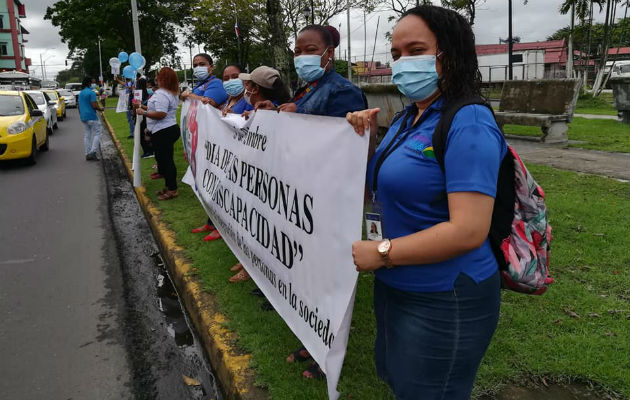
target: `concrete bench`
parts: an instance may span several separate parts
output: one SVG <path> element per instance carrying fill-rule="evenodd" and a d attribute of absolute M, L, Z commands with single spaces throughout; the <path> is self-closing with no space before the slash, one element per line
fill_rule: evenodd
<path fill-rule="evenodd" d="M 576 79 L 562 79 L 555 80 L 506 81 L 503 85 L 499 110 L 495 113 L 497 122 L 502 130 L 504 124 L 540 126 L 542 133 L 540 141 L 546 143 L 568 143 L 567 135 L 568 123 L 572 120 L 582 80 Z"/>
<path fill-rule="evenodd" d="M 610 77 L 609 82 L 613 90 L 613 95 L 616 108 L 618 112 L 618 121 L 625 123 L 630 123 L 630 77 Z"/>

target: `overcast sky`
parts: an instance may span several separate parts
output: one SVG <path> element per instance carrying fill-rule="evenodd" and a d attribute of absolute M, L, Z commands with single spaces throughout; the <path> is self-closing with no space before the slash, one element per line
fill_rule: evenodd
<path fill-rule="evenodd" d="M 67 46 L 61 42 L 57 28 L 43 18 L 47 6 L 54 4 L 54 0 L 25 0 L 27 18 L 23 19 L 23 24 L 31 34 L 26 36 L 28 42 L 25 46 L 26 56 L 32 59 L 31 73 L 41 77 L 40 54 L 46 66 L 47 77 L 51 78 L 60 70 L 65 69 L 65 62 L 68 52 Z M 561 27 L 569 25 L 570 15 L 562 15 L 557 11 L 563 0 L 530 0 L 525 7 L 520 0 L 513 0 L 513 35 L 521 37 L 521 41 L 541 41 Z M 507 0 L 488 0 L 478 7 L 474 28 L 477 44 L 498 43 L 498 38 L 507 38 Z M 391 12 L 381 12 L 367 16 L 367 55 L 371 58 L 378 18 L 380 17 L 375 53 L 375 60 L 386 61 L 392 59 L 388 56 L 389 46 L 384 35 L 392 29 L 393 23 L 387 22 L 387 17 Z M 362 58 L 364 45 L 363 12 L 351 12 L 351 23 L 352 55 Z M 347 33 L 346 14 L 333 18 L 330 23 L 339 29 L 341 34 L 341 43 L 338 49 L 338 57 L 343 59 L 347 46 Z M 115 55 L 103 54 L 104 62 Z M 595 17 L 597 21 L 603 21 L 604 13 Z M 620 17 L 624 16 L 621 8 L 616 14 Z"/>

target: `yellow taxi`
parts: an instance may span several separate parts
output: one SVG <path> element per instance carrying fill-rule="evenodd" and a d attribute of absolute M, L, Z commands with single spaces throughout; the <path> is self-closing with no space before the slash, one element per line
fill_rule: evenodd
<path fill-rule="evenodd" d="M 24 158 L 31 164 L 35 164 L 38 151 L 47 151 L 49 147 L 49 141 L 46 123 L 42 112 L 38 108 L 36 104 L 28 94 L 20 91 L 4 91 L 0 92 L 0 160 L 6 160 Z"/>
<path fill-rule="evenodd" d="M 56 103 L 55 108 L 58 120 L 63 120 L 66 116 L 66 105 L 63 97 L 58 94 L 56 90 L 43 90 L 50 98 L 50 99 Z"/>

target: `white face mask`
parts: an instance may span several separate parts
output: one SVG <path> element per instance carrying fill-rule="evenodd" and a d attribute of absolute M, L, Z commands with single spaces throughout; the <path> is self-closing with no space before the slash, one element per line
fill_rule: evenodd
<path fill-rule="evenodd" d="M 251 96 L 253 93 L 246 89 L 244 94 L 243 97 L 248 104 L 253 106 L 252 102 L 251 101 Z"/>

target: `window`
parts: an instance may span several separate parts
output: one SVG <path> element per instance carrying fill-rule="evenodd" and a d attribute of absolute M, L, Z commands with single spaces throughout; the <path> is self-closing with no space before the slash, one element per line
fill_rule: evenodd
<path fill-rule="evenodd" d="M 8 55 L 8 42 L 0 42 L 0 54 L 1 56 L 5 56 Z"/>
<path fill-rule="evenodd" d="M 0 29 L 4 29 L 3 15 L 0 15 Z"/>
<path fill-rule="evenodd" d="M 523 55 L 521 54 L 513 54 L 512 57 L 512 62 L 515 63 L 522 63 L 523 61 Z"/>

